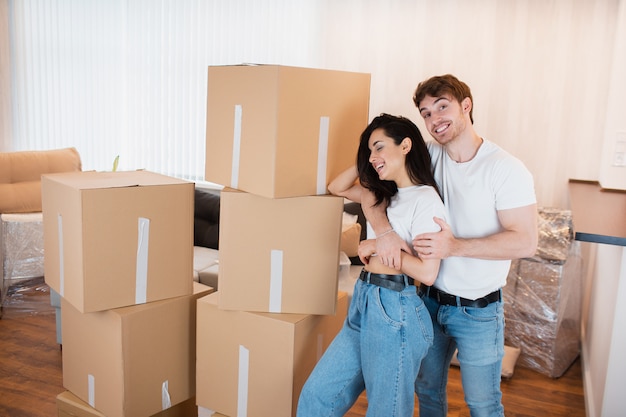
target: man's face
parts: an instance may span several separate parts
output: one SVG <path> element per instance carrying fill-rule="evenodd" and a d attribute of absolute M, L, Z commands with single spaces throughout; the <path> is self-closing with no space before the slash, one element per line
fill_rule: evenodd
<path fill-rule="evenodd" d="M 439 97 L 426 96 L 419 102 L 419 111 L 425 122 L 426 128 L 434 139 L 441 144 L 444 145 L 455 139 L 465 128 L 467 122 L 460 103 L 454 99 L 449 95 L 446 94 Z"/>

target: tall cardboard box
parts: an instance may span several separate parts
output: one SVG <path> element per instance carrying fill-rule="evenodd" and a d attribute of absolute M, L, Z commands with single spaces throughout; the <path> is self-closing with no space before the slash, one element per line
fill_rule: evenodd
<path fill-rule="evenodd" d="M 221 309 L 279 313 L 320 314 L 334 314 L 337 295 L 339 264 L 339 249 L 342 223 L 343 199 L 335 196 L 313 196 L 273 199 L 231 189 L 224 189 L 221 194 L 220 213 L 220 254 L 218 274 L 219 278 L 220 305 Z"/>
<path fill-rule="evenodd" d="M 369 110 L 370 75 L 361 73 L 270 65 L 237 65 L 233 66 L 212 66 L 208 68 L 208 87 L 205 180 L 271 198 L 327 194 L 327 182 L 355 163 L 360 135 L 368 124 Z"/>
<path fill-rule="evenodd" d="M 336 315 L 277 314 L 222 310 L 218 306 L 221 290 L 198 300 L 196 384 L 196 399 L 198 406 L 210 409 L 229 416 L 245 415 L 259 417 L 294 416 L 298 398 L 303 385 L 319 359 L 341 328 L 347 315 L 348 297 L 343 291 L 338 294 Z"/>
<path fill-rule="evenodd" d="M 100 312 L 82 313 L 62 298 L 63 344 L 63 384 L 65 388 L 97 410 L 108 417 L 131 417 L 150 416 L 162 411 L 169 405 L 176 405 L 195 396 L 196 299 L 212 293 L 213 288 L 194 282 L 194 294 Z"/>
<path fill-rule="evenodd" d="M 42 178 L 42 194 L 44 233 L 44 266 L 46 283 L 81 312 L 99 311 L 191 294 L 191 285 L 193 274 L 193 233 L 194 183 L 146 171 L 118 172 L 91 172 L 45 174 Z"/>

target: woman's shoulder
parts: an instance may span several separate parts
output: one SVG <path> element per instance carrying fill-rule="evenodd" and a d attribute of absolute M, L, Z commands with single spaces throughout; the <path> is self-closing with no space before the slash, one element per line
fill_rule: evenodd
<path fill-rule="evenodd" d="M 426 198 L 441 201 L 441 199 L 438 193 L 434 187 L 429 185 L 423 184 L 415 185 L 399 189 L 399 193 L 402 197 L 406 196 L 406 198 L 413 198 L 413 197 L 422 199 Z"/>

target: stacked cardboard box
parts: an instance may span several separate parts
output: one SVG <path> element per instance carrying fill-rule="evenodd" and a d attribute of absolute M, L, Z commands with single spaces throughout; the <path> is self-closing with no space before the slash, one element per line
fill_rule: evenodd
<path fill-rule="evenodd" d="M 56 400 L 58 413 L 56 417 L 106 417 L 105 415 L 92 407 L 69 391 L 65 391 L 57 396 Z M 197 407 L 195 404 L 195 396 L 189 399 L 173 406 L 154 415 L 153 417 L 188 417 L 197 415 Z"/>
<path fill-rule="evenodd" d="M 44 228 L 44 262 L 46 283 L 83 313 L 110 309 L 191 294 L 193 270 L 193 196 L 194 184 L 147 171 L 119 172 L 92 172 L 45 174 L 42 179 L 42 196 Z"/>
<path fill-rule="evenodd" d="M 252 415 L 259 416 L 294 415 L 300 390 L 321 355 L 342 325 L 347 313 L 348 295 L 338 292 L 339 253 L 344 199 L 326 194 L 328 181 L 355 163 L 359 138 L 368 121 L 370 75 L 366 74 L 267 65 L 209 67 L 208 76 L 206 180 L 226 186 L 221 193 L 218 292 L 198 300 L 196 395 L 198 407 L 229 415 Z"/>
<path fill-rule="evenodd" d="M 219 299 L 223 293 L 222 289 L 198 300 L 196 384 L 197 405 L 231 416 L 245 415 L 254 416 L 287 416 L 295 414 L 298 397 L 304 383 L 317 362 L 343 324 L 347 313 L 348 303 L 347 294 L 342 292 L 338 294 L 336 314 L 329 315 L 296 314 L 288 313 L 267 313 L 219 309 Z"/>
<path fill-rule="evenodd" d="M 45 264 L 45 281 L 61 298 L 63 357 L 63 385 L 92 415 L 105 415 L 109 417 L 151 416 L 185 403 L 195 396 L 195 311 L 197 299 L 212 292 L 212 288 L 193 282 L 192 264 L 193 242 L 193 184 L 147 171 L 109 173 L 85 172 L 45 175 L 42 179 Z M 69 400 L 68 395 L 58 397 L 59 413 Z"/>
<path fill-rule="evenodd" d="M 512 264 L 504 290 L 506 323 L 505 336 L 507 344 L 522 349 L 517 364 L 554 378 L 561 376 L 579 355 L 580 349 L 582 286 L 582 261 L 579 242 L 573 241 L 573 225 L 570 211 L 547 208 L 539 208 L 539 243 L 536 257 L 515 260 Z"/>
<path fill-rule="evenodd" d="M 270 198 L 279 198 L 326 194 L 328 181 L 355 163 L 359 137 L 368 122 L 370 74 L 268 65 L 209 66 L 208 75 L 206 170 L 205 179 L 220 184 Z"/>

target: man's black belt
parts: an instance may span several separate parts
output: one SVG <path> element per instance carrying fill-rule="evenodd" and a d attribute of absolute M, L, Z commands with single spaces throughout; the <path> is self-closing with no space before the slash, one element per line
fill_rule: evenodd
<path fill-rule="evenodd" d="M 435 300 L 442 305 L 459 306 L 483 308 L 494 302 L 501 301 L 501 290 L 497 290 L 483 297 L 474 300 L 468 299 L 450 294 L 431 286 L 421 285 L 420 290 L 427 296 Z"/>
<path fill-rule="evenodd" d="M 393 274 L 395 275 L 372 273 L 363 269 L 359 275 L 359 279 L 367 283 L 400 292 L 404 290 L 408 286 L 414 285 L 414 280 L 410 277 L 404 274 Z"/>

